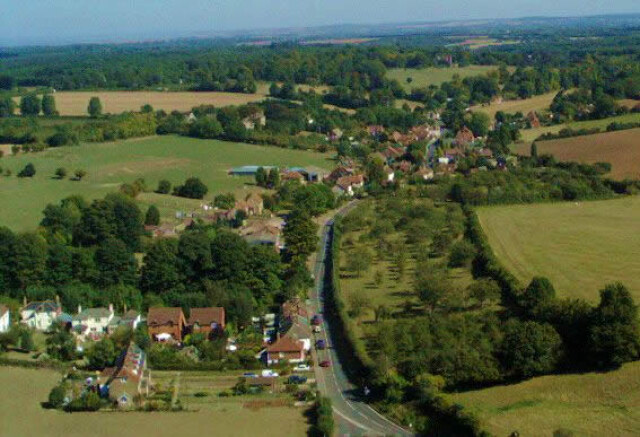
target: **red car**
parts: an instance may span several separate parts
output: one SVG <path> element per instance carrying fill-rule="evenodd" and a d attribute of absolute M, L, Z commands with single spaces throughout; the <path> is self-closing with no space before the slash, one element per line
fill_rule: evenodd
<path fill-rule="evenodd" d="M 329 367 L 331 366 L 331 362 L 328 360 L 323 360 L 325 361 L 321 361 L 319 364 L 320 367 Z"/>

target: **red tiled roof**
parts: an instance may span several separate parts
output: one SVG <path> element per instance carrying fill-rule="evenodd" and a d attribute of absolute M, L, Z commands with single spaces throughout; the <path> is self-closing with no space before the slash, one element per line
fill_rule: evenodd
<path fill-rule="evenodd" d="M 174 324 L 178 324 L 181 317 L 183 317 L 182 309 L 179 307 L 156 307 L 152 308 L 149 308 L 147 319 L 147 325 L 162 325 L 170 323 Z"/>
<path fill-rule="evenodd" d="M 296 341 L 286 336 L 284 336 L 279 338 L 276 342 L 266 348 L 267 352 L 271 353 L 290 352 L 301 352 L 304 347 L 303 343 L 299 341 Z"/>
<path fill-rule="evenodd" d="M 225 325 L 225 309 L 222 307 L 206 307 L 204 308 L 191 308 L 190 312 L 190 316 L 188 320 L 188 325 L 193 325 L 197 323 L 202 326 L 209 326 L 213 323 L 220 325 Z"/>

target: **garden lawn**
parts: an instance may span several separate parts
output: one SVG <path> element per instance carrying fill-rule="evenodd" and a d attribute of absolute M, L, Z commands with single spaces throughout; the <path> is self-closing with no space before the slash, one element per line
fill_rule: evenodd
<path fill-rule="evenodd" d="M 43 409 L 39 403 L 47 401 L 48 392 L 60 380 L 60 374 L 50 370 L 38 370 L 8 367 L 1 367 L 0 374 L 0 436 L 21 437 L 41 436 L 54 437 L 111 437 L 115 435 L 126 437 L 150 436 L 159 437 L 214 435 L 224 437 L 238 436 L 245 437 L 266 436 L 270 437 L 306 435 L 308 427 L 303 408 L 264 406 L 260 408 L 247 408 L 248 397 L 226 399 L 216 403 L 217 397 L 212 397 L 210 403 L 191 407 L 189 412 L 155 412 L 151 413 L 135 412 L 122 413 L 116 412 L 78 413 L 69 414 L 63 412 Z"/>
<path fill-rule="evenodd" d="M 506 268 L 525 284 L 537 275 L 546 276 L 552 281 L 559 296 L 585 299 L 593 303 L 599 300 L 599 290 L 609 283 L 620 281 L 627 286 L 637 302 L 640 302 L 640 197 L 635 196 L 619 199 L 602 201 L 553 203 L 479 208 L 477 212 L 482 226 L 496 255 Z"/>
<path fill-rule="evenodd" d="M 625 364 L 621 369 L 604 373 L 593 373 L 570 375 L 556 375 L 539 377 L 516 384 L 495 387 L 452 395 L 454 400 L 477 414 L 483 427 L 496 436 L 507 436 L 517 430 L 521 436 L 552 436 L 553 432 L 561 428 L 572 431 L 575 436 L 607 436 L 616 437 L 640 435 L 640 362 Z"/>
<path fill-rule="evenodd" d="M 111 143 L 92 143 L 49 149 L 43 152 L 6 156 L 0 159 L 0 166 L 3 170 L 10 169 L 14 175 L 0 178 L 0 226 L 7 226 L 18 232 L 35 228 L 41 219 L 41 212 L 48 203 L 54 203 L 70 195 L 78 194 L 90 199 L 99 198 L 110 192 L 117 191 L 122 183 L 131 182 L 138 178 L 144 178 L 149 188 L 154 191 L 160 179 L 168 179 L 173 185 L 183 183 L 186 178 L 193 176 L 200 177 L 210 190 L 205 200 L 211 200 L 216 194 L 229 191 L 235 192 L 239 198 L 256 189 L 251 178 L 229 176 L 228 171 L 231 167 L 244 165 L 313 166 L 330 169 L 334 166 L 326 154 L 212 140 L 202 140 L 176 136 L 161 136 Z M 157 205 L 165 218 L 173 217 L 177 209 L 188 211 L 200 207 L 201 201 L 156 194 L 151 192 L 142 194 L 137 198 L 143 207 L 153 203 Z M 76 169 L 85 169 L 88 175 L 81 181 L 57 180 L 52 177 L 57 167 L 65 167 L 71 176 Z M 17 173 L 28 163 L 33 163 L 37 174 L 32 178 L 17 178 Z"/>

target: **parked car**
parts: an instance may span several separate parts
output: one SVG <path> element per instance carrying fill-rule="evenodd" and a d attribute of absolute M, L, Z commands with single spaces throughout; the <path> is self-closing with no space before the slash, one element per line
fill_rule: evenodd
<path fill-rule="evenodd" d="M 321 331 L 321 327 L 320 325 L 317 325 L 313 326 L 313 332 L 316 333 L 320 333 Z"/>
<path fill-rule="evenodd" d="M 304 364 L 297 364 L 293 369 L 294 372 L 304 372 L 312 370 L 310 369 L 312 368 L 308 365 Z"/>
<path fill-rule="evenodd" d="M 255 378 L 259 376 L 255 373 L 249 372 L 245 373 L 242 375 L 245 377 L 251 378 Z"/>
<path fill-rule="evenodd" d="M 319 315 L 317 314 L 312 317 L 311 322 L 312 325 L 321 325 L 322 323 L 322 317 Z"/>
<path fill-rule="evenodd" d="M 320 367 L 329 367 L 331 366 L 331 362 L 328 360 L 323 360 L 325 361 L 321 361 L 319 364 Z"/>
<path fill-rule="evenodd" d="M 289 384 L 303 384 L 307 382 L 307 377 L 299 375 L 291 375 L 288 379 Z"/>
<path fill-rule="evenodd" d="M 262 370 L 261 375 L 263 377 L 278 377 L 279 375 L 278 373 L 272 370 L 268 369 L 264 370 Z"/>
<path fill-rule="evenodd" d="M 318 350 L 322 350 L 326 348 L 326 341 L 321 339 L 316 341 L 316 347 Z"/>

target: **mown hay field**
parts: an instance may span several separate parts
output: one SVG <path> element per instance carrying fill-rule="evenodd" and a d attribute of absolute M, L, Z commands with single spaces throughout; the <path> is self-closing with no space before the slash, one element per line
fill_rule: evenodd
<path fill-rule="evenodd" d="M 493 119 L 498 111 L 502 111 L 506 113 L 511 113 L 522 112 L 525 116 L 531 111 L 535 111 L 540 112 L 544 110 L 548 110 L 550 105 L 557 93 L 558 92 L 552 92 L 525 99 L 511 100 L 505 100 L 500 103 L 494 102 L 488 105 L 478 105 L 471 108 L 474 111 L 478 111 L 486 113 Z"/>
<path fill-rule="evenodd" d="M 496 255 L 506 268 L 525 284 L 537 275 L 546 276 L 552 281 L 560 297 L 582 298 L 596 304 L 599 299 L 599 290 L 609 283 L 620 281 L 627 286 L 637 302 L 640 302 L 640 197 L 635 196 L 612 200 L 585 202 L 574 202 L 488 207 L 479 208 L 477 212 L 482 226 Z"/>
<path fill-rule="evenodd" d="M 200 177 L 210 190 L 204 201 L 211 201 L 216 194 L 233 191 L 240 198 L 255 189 L 250 178 L 229 176 L 228 171 L 231 167 L 244 165 L 311 166 L 330 169 L 334 166 L 327 154 L 212 140 L 204 140 L 175 136 L 161 136 L 110 143 L 91 143 L 49 149 L 43 152 L 6 156 L 0 160 L 0 166 L 5 170 L 11 170 L 12 177 L 0 176 L 0 203 L 5 206 L 0 209 L 0 226 L 7 226 L 16 231 L 34 229 L 41 219 L 41 212 L 48 203 L 54 203 L 70 195 L 79 194 L 89 199 L 99 198 L 110 192 L 117 191 L 121 183 L 130 183 L 139 178 L 144 178 L 149 188 L 154 191 L 160 179 L 167 179 L 174 185 L 183 183 L 190 176 Z M 164 218 L 172 217 L 178 209 L 186 211 L 199 208 L 202 201 L 146 192 L 137 198 L 143 209 L 152 203 L 159 207 Z M 87 170 L 87 176 L 81 181 L 57 180 L 52 177 L 58 167 L 65 167 L 70 175 L 77 169 Z M 17 173 L 28 163 L 33 163 L 37 174 L 32 178 L 17 178 Z"/>
<path fill-rule="evenodd" d="M 557 429 L 565 429 L 573 432 L 575 436 L 605 436 L 616 437 L 640 435 L 640 362 L 625 364 L 621 369 L 604 373 L 593 373 L 569 375 L 556 375 L 539 377 L 516 384 L 495 387 L 452 395 L 454 400 L 477 414 L 484 428 L 496 436 L 507 436 L 517 430 L 521 436 L 552 436 Z"/>
<path fill-rule="evenodd" d="M 254 437 L 259 436 L 304 436 L 309 428 L 302 408 L 295 408 L 287 406 L 266 406 L 262 408 L 246 408 L 247 399 L 219 398 L 212 393 L 209 402 L 190 406 L 188 412 L 155 412 L 151 413 L 127 412 L 68 413 L 43 409 L 39 403 L 47 401 L 48 392 L 60 380 L 60 374 L 54 371 L 6 367 L 1 367 L 0 374 L 0 436 L 17 437 L 45 436 L 50 437 L 109 437 L 116 435 L 123 437 L 135 437 L 144 436 L 165 437 L 205 435 Z M 190 381 L 192 389 L 198 381 Z"/>
<path fill-rule="evenodd" d="M 612 164 L 612 171 L 608 176 L 617 179 L 623 179 L 627 178 L 640 179 L 640 128 L 627 130 L 617 131 L 553 140 L 536 142 L 538 154 L 552 154 L 557 160 L 566 161 L 572 161 L 586 163 L 607 162 Z M 518 153 L 525 155 L 530 154 L 530 147 L 523 145 L 516 149 Z"/>
<path fill-rule="evenodd" d="M 88 115 L 87 109 L 90 98 L 95 96 L 100 98 L 104 113 L 118 114 L 127 111 L 139 111 L 142 105 L 149 104 L 156 110 L 162 109 L 168 112 L 175 110 L 186 112 L 199 105 L 212 105 L 219 107 L 245 104 L 264 100 L 265 94 L 260 93 L 250 94 L 223 92 L 185 92 L 131 91 L 59 91 L 54 94 L 57 110 L 64 116 L 79 116 Z"/>
<path fill-rule="evenodd" d="M 434 67 L 419 69 L 405 69 L 401 68 L 395 69 L 390 69 L 387 73 L 387 78 L 398 80 L 408 93 L 413 88 L 418 88 L 427 87 L 430 85 L 440 85 L 444 82 L 452 80 L 454 75 L 458 74 L 462 78 L 481 75 L 491 71 L 497 70 L 497 66 L 471 65 L 472 66 L 446 68 L 438 67 Z M 411 83 L 406 83 L 409 76 L 412 80 Z"/>

